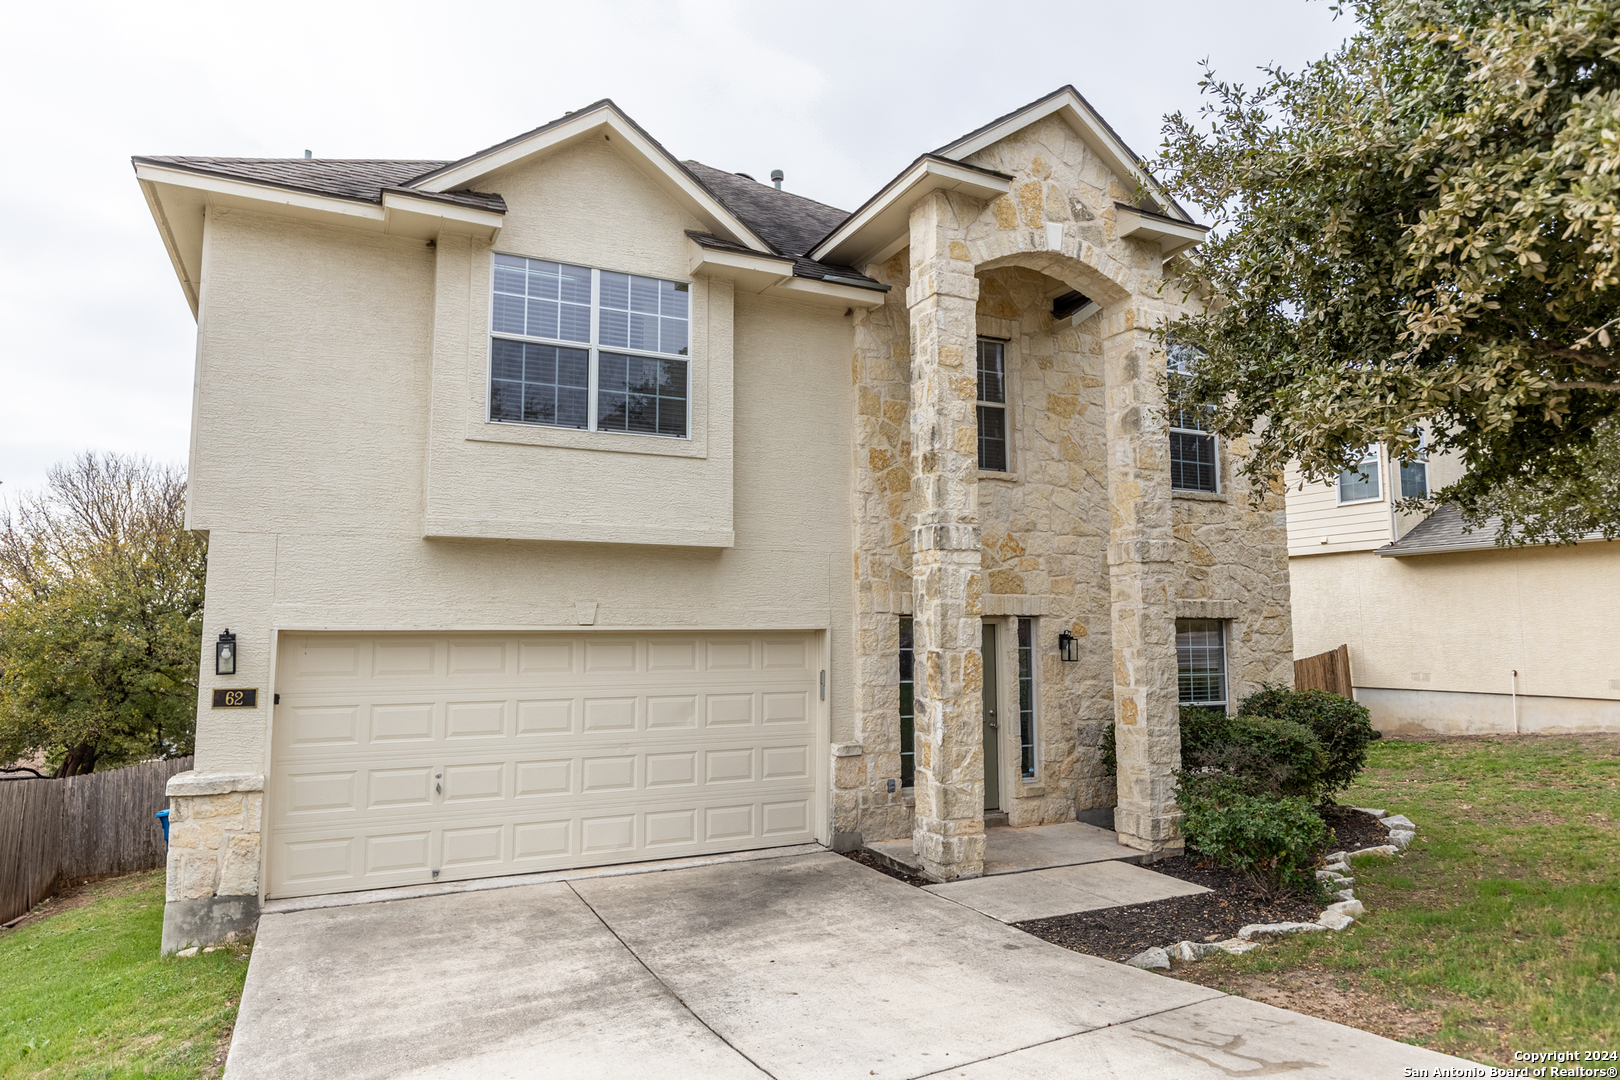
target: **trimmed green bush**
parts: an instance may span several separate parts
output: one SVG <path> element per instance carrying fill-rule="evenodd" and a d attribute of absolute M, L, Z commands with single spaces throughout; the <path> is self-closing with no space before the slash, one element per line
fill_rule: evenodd
<path fill-rule="evenodd" d="M 1184 814 L 1182 833 L 1189 846 L 1223 866 L 1242 872 L 1268 902 L 1285 889 L 1320 892 L 1310 868 L 1314 864 L 1315 853 L 1326 840 L 1327 827 L 1306 798 L 1254 795 L 1240 782 L 1217 773 L 1181 773 L 1176 799 Z"/>
<path fill-rule="evenodd" d="M 1238 709 L 1238 716 L 1262 716 L 1291 721 L 1309 728 L 1319 741 L 1326 758 L 1319 777 L 1318 797 L 1324 799 L 1349 787 L 1365 766 L 1368 744 L 1379 737 L 1371 726 L 1368 709 L 1353 700 L 1319 690 L 1294 690 L 1277 684 L 1264 684 L 1261 689 L 1243 700 Z"/>
<path fill-rule="evenodd" d="M 1327 760 L 1320 743 L 1310 729 L 1291 721 L 1257 716 L 1230 716 L 1217 710 L 1184 706 L 1181 711 L 1182 767 L 1188 770 L 1214 769 L 1242 780 L 1250 793 L 1313 798 L 1319 793 Z"/>

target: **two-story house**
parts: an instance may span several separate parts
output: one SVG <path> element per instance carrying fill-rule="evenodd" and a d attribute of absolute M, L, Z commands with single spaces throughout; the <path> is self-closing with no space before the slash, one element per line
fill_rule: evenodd
<path fill-rule="evenodd" d="M 1359 464 L 1328 483 L 1307 483 L 1291 472 L 1287 479 L 1288 536 L 1296 649 L 1302 657 L 1347 645 L 1355 698 L 1369 709 L 1375 727 L 1386 734 L 1461 734 L 1620 731 L 1620 578 L 1620 545 L 1594 536 L 1573 545 L 1499 546 L 1497 520 L 1469 531 L 1455 507 L 1443 506 L 1430 515 L 1403 511 L 1401 500 L 1426 497 L 1460 477 L 1461 465 L 1454 456 L 1439 453 L 1403 463 L 1381 446 L 1370 446 Z"/>
<path fill-rule="evenodd" d="M 672 154 L 606 100 L 457 161 L 136 157 L 135 169 L 198 325 L 188 524 L 210 540 L 196 772 L 175 778 L 165 949 L 249 926 L 263 900 L 818 842 L 838 848 L 909 836 L 927 873 L 942 880 L 981 873 L 987 822 L 1029 825 L 1087 818 L 1146 853 L 1177 849 L 1178 701 L 1232 702 L 1263 679 L 1289 679 L 1292 650 L 1281 496 L 1254 511 L 1235 466 L 1246 450 L 1167 423 L 1163 355 L 1150 333 L 1169 313 L 1164 262 L 1204 236 L 1078 93 L 1068 86 L 916 160 L 853 213 Z M 1098 739 L 1117 727 L 1118 779 L 1100 765 Z"/>

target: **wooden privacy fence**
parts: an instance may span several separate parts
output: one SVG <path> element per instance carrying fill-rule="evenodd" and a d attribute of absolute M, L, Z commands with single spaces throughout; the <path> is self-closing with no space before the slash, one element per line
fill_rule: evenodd
<path fill-rule="evenodd" d="M 0 924 L 17 918 L 55 891 L 59 881 L 152 869 L 165 865 L 166 852 L 161 823 L 152 815 L 168 806 L 164 788 L 172 775 L 193 768 L 193 757 L 148 762 L 122 769 L 60 779 L 0 781 Z"/>
<path fill-rule="evenodd" d="M 1294 681 L 1296 689 L 1319 689 L 1353 699 L 1353 693 L 1347 644 L 1332 650 L 1294 661 Z"/>

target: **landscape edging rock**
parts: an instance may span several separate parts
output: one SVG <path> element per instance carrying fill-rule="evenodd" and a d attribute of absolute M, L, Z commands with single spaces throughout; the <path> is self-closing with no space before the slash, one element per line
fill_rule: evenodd
<path fill-rule="evenodd" d="M 1172 957 L 1183 962 L 1195 962 L 1217 952 L 1239 955 L 1262 945 L 1251 937 L 1270 939 L 1321 930 L 1341 931 L 1354 924 L 1366 909 L 1353 893 L 1354 880 L 1350 859 L 1371 855 L 1395 857 L 1410 845 L 1416 834 L 1416 825 L 1404 815 L 1390 815 L 1386 810 L 1351 807 L 1384 823 L 1390 832 L 1390 843 L 1351 851 L 1336 851 L 1325 856 L 1323 868 L 1315 871 L 1315 879 L 1343 887 L 1332 891 L 1338 900 L 1323 910 L 1315 923 L 1250 924 L 1240 928 L 1237 937 L 1214 943 L 1180 942 L 1144 950 L 1124 963 L 1147 970 L 1168 970 Z"/>

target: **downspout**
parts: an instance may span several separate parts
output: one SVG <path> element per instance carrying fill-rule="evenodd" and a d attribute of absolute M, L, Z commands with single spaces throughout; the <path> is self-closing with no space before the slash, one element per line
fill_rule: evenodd
<path fill-rule="evenodd" d="M 1517 678 L 1518 674 L 1516 669 L 1511 669 L 1512 688 L 1513 727 L 1515 736 L 1520 733 L 1519 713 L 1517 703 Z"/>

